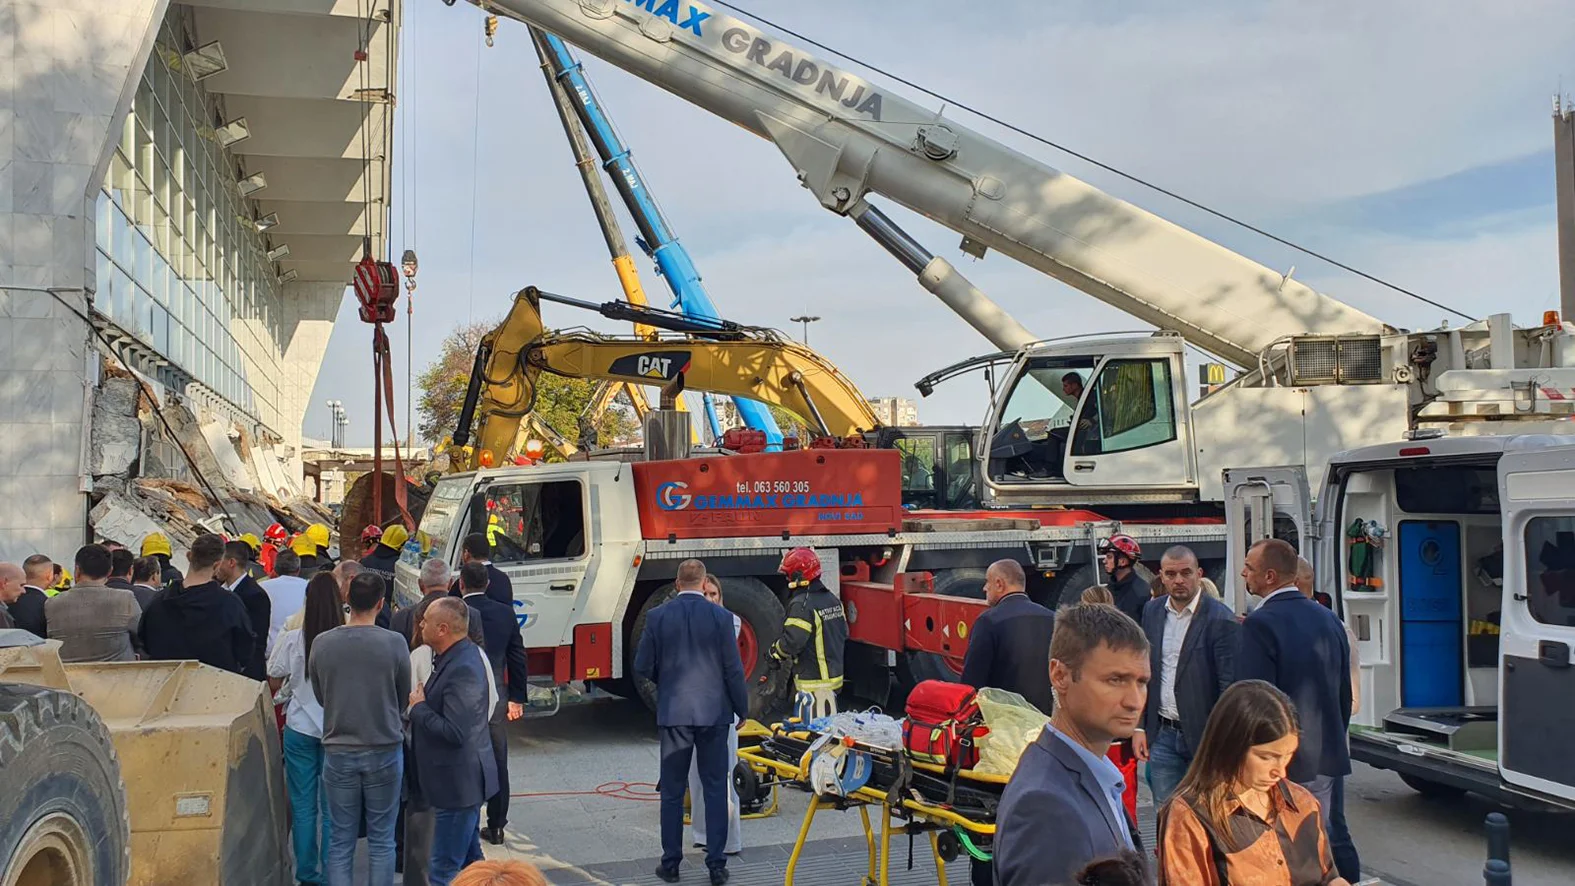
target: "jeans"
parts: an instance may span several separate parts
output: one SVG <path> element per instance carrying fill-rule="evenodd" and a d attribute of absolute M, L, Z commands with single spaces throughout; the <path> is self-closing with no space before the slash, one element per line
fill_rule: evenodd
<path fill-rule="evenodd" d="M 1320 807 L 1320 818 L 1323 824 L 1335 865 L 1341 877 L 1352 883 L 1358 882 L 1361 878 L 1359 857 L 1345 820 L 1344 805 L 1344 776 L 1319 776 L 1301 785 L 1315 795 Z"/>
<path fill-rule="evenodd" d="M 282 739 L 283 759 L 291 811 L 292 844 L 295 860 L 295 881 L 305 884 L 320 884 L 324 882 L 330 836 L 326 797 L 321 784 L 324 754 L 320 740 L 285 727 Z"/>
<path fill-rule="evenodd" d="M 464 867 L 483 858 L 479 836 L 480 808 L 475 807 L 466 809 L 435 809 L 431 859 L 429 875 L 431 886 L 447 886 Z"/>
<path fill-rule="evenodd" d="M 1191 757 L 1183 752 L 1183 737 L 1176 729 L 1162 724 L 1156 734 L 1151 737 L 1149 745 L 1149 759 L 1147 765 L 1147 780 L 1152 792 L 1155 809 L 1161 808 L 1175 791 L 1190 765 Z"/>
<path fill-rule="evenodd" d="M 394 874 L 394 824 L 397 814 L 402 783 L 403 752 L 400 747 L 383 750 L 335 750 L 329 747 L 324 754 L 323 781 L 331 825 L 328 858 L 328 886 L 353 886 L 353 863 L 360 825 L 364 811 L 366 824 L 369 882 L 378 886 L 392 882 Z"/>
<path fill-rule="evenodd" d="M 405 826 L 403 850 L 403 877 L 402 886 L 430 886 L 429 872 L 433 841 L 433 833 L 435 810 L 423 802 L 408 802 L 405 806 Z"/>

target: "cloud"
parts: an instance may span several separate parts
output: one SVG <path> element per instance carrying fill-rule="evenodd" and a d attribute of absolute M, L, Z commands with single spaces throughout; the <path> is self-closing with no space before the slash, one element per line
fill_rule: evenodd
<path fill-rule="evenodd" d="M 783 8 L 753 0 L 743 5 L 992 113 L 1479 315 L 1510 304 L 1521 322 L 1534 321 L 1557 281 L 1550 215 L 1535 199 L 1535 156 L 1548 149 L 1547 100 L 1562 73 L 1575 83 L 1575 23 L 1564 0 L 1474 6 L 1468 16 L 1449 4 L 1221 0 L 1202 4 L 1072 2 L 1053 6 L 1016 0 L 983 6 L 917 0 L 899 5 L 808 0 Z M 481 17 L 474 9 L 410 3 L 405 68 L 417 81 L 402 86 L 396 159 L 395 250 L 414 244 L 423 260 L 412 351 L 419 370 L 455 324 L 502 315 L 513 292 L 530 283 L 596 301 L 618 297 L 617 285 L 523 28 L 505 20 L 494 49 L 479 50 Z M 929 370 L 990 348 L 849 222 L 818 208 L 772 145 L 595 59 L 585 59 L 588 72 L 725 317 L 778 327 L 803 311 L 823 316 L 809 336 L 870 395 L 912 395 L 911 382 Z M 1276 269 L 1297 268 L 1296 276 L 1401 326 L 1432 327 L 1441 314 L 953 109 L 948 115 Z M 946 255 L 1029 328 L 1044 336 L 1140 328 L 1132 318 L 994 253 L 981 263 L 960 256 L 956 234 L 887 203 L 884 207 L 935 253 Z M 366 331 L 347 302 L 312 402 L 342 398 L 352 411 L 350 439 L 370 441 L 371 383 Z M 947 384 L 920 407 L 925 421 L 978 422 L 988 393 L 977 379 Z M 622 331 L 619 325 L 553 307 L 547 322 Z M 665 288 L 643 257 L 636 257 L 653 303 L 666 304 Z M 404 331 L 395 326 L 396 378 L 404 376 Z M 411 162 L 417 182 L 413 214 L 401 174 Z M 619 208 L 631 247 L 636 227 Z M 1517 199 L 1493 199 L 1509 183 Z"/>

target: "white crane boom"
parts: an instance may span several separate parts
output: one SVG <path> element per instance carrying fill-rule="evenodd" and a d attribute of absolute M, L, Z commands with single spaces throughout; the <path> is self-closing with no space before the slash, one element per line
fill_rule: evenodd
<path fill-rule="evenodd" d="M 486 9 L 530 23 L 775 143 L 797 170 L 800 180 L 828 209 L 858 218 L 867 210 L 864 195 L 876 193 L 964 234 L 963 249 L 978 256 L 991 247 L 1157 327 L 1174 330 L 1194 345 L 1240 366 L 1255 366 L 1262 351 L 1287 335 L 1381 333 L 1386 325 L 1362 312 L 871 83 L 710 6 L 688 0 L 471 0 Z"/>

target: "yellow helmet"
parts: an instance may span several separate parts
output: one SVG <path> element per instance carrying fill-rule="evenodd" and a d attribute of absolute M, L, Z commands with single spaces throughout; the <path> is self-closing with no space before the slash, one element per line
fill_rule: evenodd
<path fill-rule="evenodd" d="M 169 540 L 163 533 L 155 532 L 143 538 L 139 555 L 144 557 L 159 554 L 171 556 L 172 550 Z"/>
<path fill-rule="evenodd" d="M 297 554 L 303 556 L 315 556 L 317 552 L 317 547 L 305 532 L 294 537 L 290 543 L 290 549 Z"/>
<path fill-rule="evenodd" d="M 384 530 L 381 538 L 380 543 L 396 550 L 400 550 L 409 538 L 409 533 L 402 524 L 396 523 Z"/>
<path fill-rule="evenodd" d="M 498 514 L 492 513 L 489 517 L 489 524 L 493 525 L 497 525 L 501 524 L 501 520 Z"/>
<path fill-rule="evenodd" d="M 252 550 L 254 554 L 259 553 L 261 548 L 261 540 L 253 533 L 248 532 L 241 535 L 238 540 L 245 542 Z"/>
<path fill-rule="evenodd" d="M 423 531 L 418 529 L 416 533 L 416 538 L 420 546 L 420 551 L 422 556 L 426 556 L 431 551 L 431 538 L 429 534 Z"/>
<path fill-rule="evenodd" d="M 70 589 L 73 585 L 73 579 L 70 571 L 62 566 L 60 579 L 51 587 L 60 590 L 65 590 Z"/>
<path fill-rule="evenodd" d="M 313 544 L 319 547 L 328 547 L 330 543 L 330 530 L 326 525 L 319 523 L 313 523 L 306 528 L 304 535 L 306 538 L 310 539 Z"/>

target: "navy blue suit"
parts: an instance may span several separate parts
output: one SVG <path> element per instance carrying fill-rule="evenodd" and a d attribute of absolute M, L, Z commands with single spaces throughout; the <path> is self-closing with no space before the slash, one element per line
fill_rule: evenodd
<path fill-rule="evenodd" d="M 648 612 L 634 661 L 635 674 L 657 685 L 657 715 L 661 744 L 660 766 L 662 867 L 676 872 L 682 859 L 684 797 L 692 756 L 696 763 L 704 795 L 707 839 L 706 866 L 711 869 L 725 868 L 724 848 L 728 833 L 728 774 L 732 766 L 727 754 L 727 734 L 735 717 L 748 718 L 748 697 L 730 612 L 696 592 L 686 592 Z"/>
<path fill-rule="evenodd" d="M 508 576 L 491 563 L 487 563 L 486 567 L 489 577 L 489 583 L 485 593 L 487 597 L 509 607 L 512 613 L 514 605 L 514 599 L 512 583 Z M 463 596 L 463 591 L 457 576 L 451 585 L 450 596 Z"/>
<path fill-rule="evenodd" d="M 500 788 L 487 802 L 487 828 L 502 829 L 507 823 L 509 804 L 509 789 L 506 702 L 511 701 L 523 704 L 527 702 L 527 660 L 521 629 L 511 606 L 505 605 L 485 594 L 472 592 L 463 597 L 473 615 L 481 621 L 485 653 L 493 672 L 500 696 L 499 705 L 490 713 L 489 728 Z"/>
<path fill-rule="evenodd" d="M 425 686 L 426 699 L 410 711 L 412 748 L 420 792 L 435 809 L 476 809 L 498 789 L 498 778 L 488 734 L 489 714 L 486 675 L 473 643 L 462 638 L 434 660 L 434 669 Z"/>
<path fill-rule="evenodd" d="M 1272 683 L 1288 695 L 1297 709 L 1301 730 L 1300 746 L 1287 771 L 1288 779 L 1304 784 L 1319 776 L 1341 777 L 1351 773 L 1347 733 L 1352 707 L 1349 644 L 1343 627 L 1331 611 L 1293 590 L 1269 598 L 1244 620 L 1235 671 L 1238 680 L 1259 679 Z"/>
<path fill-rule="evenodd" d="M 1210 713 L 1221 694 L 1236 678 L 1235 660 L 1239 641 L 1240 627 L 1233 611 L 1222 602 L 1200 591 L 1200 597 L 1181 647 L 1174 684 L 1175 698 L 1182 729 L 1183 753 L 1189 758 L 1195 755 Z M 1164 632 L 1170 603 L 1167 595 L 1149 600 L 1141 623 L 1150 645 L 1151 680 L 1143 716 L 1142 725 L 1151 743 L 1159 733 Z"/>
<path fill-rule="evenodd" d="M 1018 693 L 1046 715 L 1052 714 L 1053 696 L 1048 675 L 1049 647 L 1054 625 L 1054 612 L 1032 601 L 1025 593 L 1013 593 L 1002 598 L 978 617 L 969 633 L 968 643 L 960 682 L 979 688 L 992 687 Z"/>
<path fill-rule="evenodd" d="M 1098 778 L 1070 744 L 1049 729 L 1044 729 L 1037 741 L 1026 748 L 1005 790 L 996 816 L 997 826 L 994 848 L 995 883 L 999 886 L 1070 886 L 1077 871 L 1093 860 L 1113 856 L 1127 848 L 1123 833 Z M 1127 829 L 1140 856 L 1143 850 L 1136 825 L 1128 817 Z"/>

